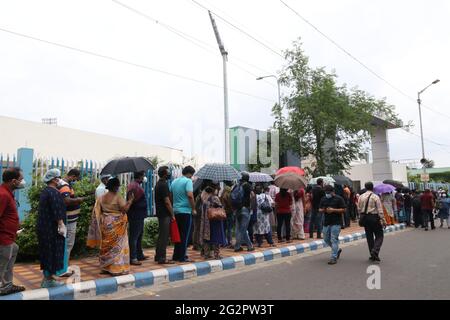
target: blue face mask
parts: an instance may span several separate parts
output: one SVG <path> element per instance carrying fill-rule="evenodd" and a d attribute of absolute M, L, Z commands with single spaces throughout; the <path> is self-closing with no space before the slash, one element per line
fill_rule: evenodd
<path fill-rule="evenodd" d="M 326 199 L 327 197 L 328 199 L 332 198 L 332 194 L 330 193 L 326 193 L 325 197 L 326 195 Z"/>

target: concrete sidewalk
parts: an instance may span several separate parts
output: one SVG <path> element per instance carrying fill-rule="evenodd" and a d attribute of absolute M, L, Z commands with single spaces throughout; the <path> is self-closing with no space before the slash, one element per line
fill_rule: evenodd
<path fill-rule="evenodd" d="M 15 284 L 25 286 L 28 290 L 39 289 L 42 279 L 42 273 L 39 264 L 29 264 L 17 263 L 14 268 L 14 278 Z M 81 271 L 81 281 L 85 281 L 108 278 L 112 278 L 110 275 L 100 274 L 99 262 L 97 257 L 89 257 L 76 260 L 71 260 L 70 265 L 79 267 Z M 131 270 L 130 274 L 155 270 L 167 267 L 171 267 L 190 263 L 182 263 L 167 265 L 160 265 L 154 262 L 155 249 L 148 249 L 143 252 L 151 258 L 143 262 L 141 266 L 131 266 Z M 295 240 L 288 244 L 286 242 L 278 243 L 274 234 L 274 240 L 278 248 L 289 246 L 293 246 L 314 241 L 316 239 L 310 239 L 308 234 L 306 240 L 301 241 Z M 352 223 L 351 227 L 341 231 L 342 236 L 359 232 L 364 232 L 363 228 L 359 227 L 357 223 Z M 188 256 L 195 262 L 201 262 L 205 261 L 200 255 L 200 251 L 195 251 L 188 248 Z M 221 248 L 221 254 L 223 258 L 238 256 L 241 254 L 236 253 L 231 249 Z M 256 252 L 262 252 L 268 249 L 274 249 L 265 242 L 261 248 L 256 248 Z M 173 247 L 169 247 L 167 251 L 167 257 L 172 258 Z M 246 254 L 248 251 L 242 251 L 242 254 Z M 62 282 L 66 279 L 62 277 Z"/>

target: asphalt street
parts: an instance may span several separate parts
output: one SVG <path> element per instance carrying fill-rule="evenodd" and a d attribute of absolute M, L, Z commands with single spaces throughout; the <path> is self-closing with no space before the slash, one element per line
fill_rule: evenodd
<path fill-rule="evenodd" d="M 382 261 L 378 264 L 381 274 L 380 289 L 368 289 L 367 281 L 370 276 L 367 270 L 373 264 L 368 261 L 369 254 L 365 241 L 360 241 L 344 247 L 338 265 L 328 266 L 329 249 L 321 253 L 301 258 L 297 256 L 278 262 L 265 263 L 247 270 L 234 271 L 225 275 L 215 274 L 192 280 L 186 280 L 162 289 L 139 294 L 125 299 L 142 300 L 159 299 L 163 300 L 220 299 L 257 299 L 261 300 L 272 299 L 290 300 L 327 299 L 450 299 L 450 229 L 437 229 L 433 231 L 411 230 L 386 236 L 380 256 Z"/>

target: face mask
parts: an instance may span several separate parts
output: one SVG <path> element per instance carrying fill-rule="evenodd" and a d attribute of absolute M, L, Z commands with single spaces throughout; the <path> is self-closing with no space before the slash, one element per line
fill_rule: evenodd
<path fill-rule="evenodd" d="M 25 179 L 22 179 L 20 183 L 14 188 L 19 189 L 24 189 L 26 185 L 26 183 Z"/>
<path fill-rule="evenodd" d="M 58 178 L 55 180 L 57 183 L 58 188 L 60 186 L 63 184 L 63 180 L 59 178 Z"/>
<path fill-rule="evenodd" d="M 145 178 L 144 176 L 143 181 L 144 184 L 148 182 L 148 180 L 146 176 Z"/>
<path fill-rule="evenodd" d="M 331 193 L 328 193 L 324 196 L 327 196 L 325 197 L 329 199 L 332 198 L 332 194 Z"/>

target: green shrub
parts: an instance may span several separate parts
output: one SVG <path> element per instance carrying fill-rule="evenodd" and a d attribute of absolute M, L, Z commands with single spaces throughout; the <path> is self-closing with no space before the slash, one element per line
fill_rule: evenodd
<path fill-rule="evenodd" d="M 40 195 L 45 186 L 41 181 L 36 186 L 32 186 L 28 192 L 28 198 L 30 203 L 31 209 L 22 223 L 23 232 L 19 234 L 16 241 L 20 248 L 17 260 L 20 261 L 36 261 L 39 257 L 39 252 L 37 234 L 37 222 L 39 202 Z M 88 231 L 91 219 L 91 214 L 95 201 L 95 197 L 93 194 L 98 183 L 97 181 L 92 182 L 89 178 L 83 178 L 82 180 L 74 185 L 74 188 L 76 196 L 88 196 L 88 199 L 82 204 L 79 219 L 77 225 L 77 230 L 76 241 L 71 256 L 74 257 L 85 255 L 89 253 L 94 253 L 97 251 L 86 248 L 86 243 Z"/>
<path fill-rule="evenodd" d="M 142 241 L 142 245 L 144 248 L 148 248 L 155 247 L 156 245 L 157 240 L 158 236 L 158 222 L 157 218 L 151 217 L 152 218 L 148 218 L 145 220 L 144 229 L 144 233 Z"/>

